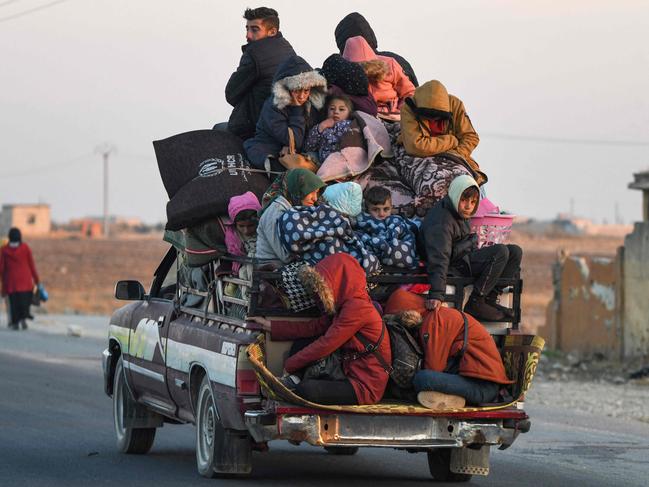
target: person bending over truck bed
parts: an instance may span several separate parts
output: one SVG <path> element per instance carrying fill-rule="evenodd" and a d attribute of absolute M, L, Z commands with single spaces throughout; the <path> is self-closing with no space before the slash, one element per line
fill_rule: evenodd
<path fill-rule="evenodd" d="M 386 303 L 385 310 L 386 315 L 399 313 L 405 311 L 415 311 L 423 316 L 418 335 L 424 354 L 424 364 L 421 370 L 415 375 L 413 383 L 419 403 L 432 409 L 463 407 L 466 402 L 472 405 L 495 402 L 501 387 L 513 382 L 508 378 L 499 352 L 493 339 L 483 325 L 470 316 L 466 314 L 467 343 L 464 348 L 465 324 L 463 316 L 458 310 L 445 307 L 440 307 L 430 311 L 425 308 L 425 299 L 419 295 L 400 289 L 392 294 Z"/>
<path fill-rule="evenodd" d="M 272 340 L 292 340 L 311 337 L 317 338 L 289 357 L 284 364 L 286 372 L 293 375 L 284 379 L 284 384 L 293 385 L 297 394 L 310 401 L 321 404 L 373 404 L 379 402 L 383 395 L 388 381 L 388 374 L 375 353 L 364 353 L 365 347 L 361 340 L 376 345 L 378 354 L 387 364 L 391 363 L 390 341 L 378 312 L 372 303 L 367 291 L 365 273 L 356 260 L 347 254 L 339 253 L 325 258 L 314 267 L 305 266 L 299 276 L 305 286 L 317 296 L 326 315 L 306 322 L 273 320 L 272 323 L 263 318 L 248 318 L 260 323 L 265 329 L 270 331 Z M 295 376 L 309 366 L 331 355 L 337 350 L 341 351 L 344 377 L 340 381 L 323 378 L 313 378 L 300 380 Z"/>

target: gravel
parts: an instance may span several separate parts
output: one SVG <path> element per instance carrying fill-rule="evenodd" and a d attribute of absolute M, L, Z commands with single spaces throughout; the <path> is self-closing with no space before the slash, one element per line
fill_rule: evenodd
<path fill-rule="evenodd" d="M 573 354 L 562 355 L 554 352 L 542 356 L 530 390 L 526 398 L 526 402 L 567 408 L 584 413 L 641 421 L 649 424 L 649 375 L 634 379 L 628 378 L 632 372 L 643 369 L 643 362 L 639 359 L 623 362 L 606 360 L 602 357 L 581 358 Z"/>

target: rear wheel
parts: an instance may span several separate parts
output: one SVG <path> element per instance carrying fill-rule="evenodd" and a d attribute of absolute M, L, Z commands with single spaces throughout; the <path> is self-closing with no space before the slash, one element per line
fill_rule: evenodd
<path fill-rule="evenodd" d="M 331 446 L 327 447 L 324 447 L 329 454 L 349 456 L 354 455 L 359 452 L 359 447 L 335 446 Z"/>
<path fill-rule="evenodd" d="M 202 476 L 212 478 L 222 474 L 237 475 L 244 475 L 251 472 L 252 446 L 248 432 L 239 432 L 223 428 L 217 410 L 209 378 L 204 376 L 199 390 L 196 408 L 196 451 L 197 469 Z"/>
<path fill-rule="evenodd" d="M 430 473 L 434 480 L 438 481 L 453 482 L 466 482 L 471 479 L 472 475 L 468 474 L 461 474 L 455 473 L 450 471 L 451 453 L 452 448 L 440 448 L 438 449 L 432 449 L 427 452 L 429 469 Z"/>
<path fill-rule="evenodd" d="M 135 402 L 131 395 L 125 382 L 122 357 L 119 357 L 114 374 L 113 395 L 113 416 L 118 450 L 123 453 L 136 454 L 143 454 L 148 452 L 152 447 L 156 432 L 156 428 L 130 428 L 125 426 L 124 416 L 126 412 L 135 408 Z"/>

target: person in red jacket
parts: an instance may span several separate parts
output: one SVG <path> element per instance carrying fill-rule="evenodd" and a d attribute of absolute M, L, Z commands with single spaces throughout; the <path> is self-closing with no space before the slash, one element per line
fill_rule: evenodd
<path fill-rule="evenodd" d="M 355 359 L 343 360 L 344 380 L 305 379 L 295 385 L 295 393 L 312 402 L 323 404 L 375 404 L 381 400 L 388 382 L 388 374 L 377 355 L 387 364 L 391 363 L 390 341 L 380 316 L 367 293 L 365 272 L 355 258 L 345 253 L 338 253 L 326 257 L 314 267 L 304 266 L 299 275 L 306 288 L 314 292 L 320 300 L 325 316 L 305 322 L 272 320 L 272 324 L 263 318 L 253 318 L 271 332 L 272 340 L 291 340 L 310 337 L 319 337 L 289 357 L 285 363 L 285 370 L 294 377 L 301 370 L 340 349 L 343 355 Z M 377 353 L 364 353 L 365 347 L 359 338 L 359 334 L 372 345 L 377 345 Z"/>
<path fill-rule="evenodd" d="M 30 315 L 30 309 L 33 289 L 40 281 L 35 266 L 31 250 L 27 244 L 23 243 L 20 230 L 14 227 L 8 232 L 9 243 L 0 250 L 0 273 L 2 285 L 1 293 L 3 297 L 8 295 L 11 318 L 9 328 L 18 329 L 21 324 L 23 329 L 27 328 L 26 320 Z"/>
<path fill-rule="evenodd" d="M 501 386 L 513 382 L 508 378 L 499 352 L 493 339 L 484 326 L 474 318 L 467 314 L 468 336 L 466 347 L 455 370 L 449 371 L 448 366 L 462 349 L 464 344 L 464 318 L 458 310 L 442 307 L 429 311 L 425 308 L 425 297 L 399 289 L 391 295 L 385 307 L 385 314 L 396 314 L 406 310 L 419 312 L 423 319 L 418 335 L 424 351 L 424 366 L 415 376 L 413 383 L 418 394 L 417 398 L 422 405 L 435 409 L 464 407 L 465 401 L 474 405 L 496 401 Z"/>

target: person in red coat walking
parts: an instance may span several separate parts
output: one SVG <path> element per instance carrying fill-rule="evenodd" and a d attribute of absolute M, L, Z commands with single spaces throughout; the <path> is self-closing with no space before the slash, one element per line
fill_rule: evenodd
<path fill-rule="evenodd" d="M 8 295 L 11 318 L 9 328 L 18 329 L 20 325 L 24 329 L 28 328 L 25 320 L 30 316 L 30 307 L 34 286 L 39 284 L 39 280 L 31 250 L 27 244 L 23 243 L 20 230 L 14 227 L 8 232 L 9 243 L 0 250 L 0 272 L 2 287 L 1 292 L 3 297 Z"/>
<path fill-rule="evenodd" d="M 315 266 L 304 266 L 299 276 L 305 287 L 317 296 L 326 315 L 306 322 L 273 320 L 272 324 L 263 318 L 253 318 L 271 332 L 272 340 L 290 340 L 312 337 L 318 337 L 289 357 L 284 365 L 288 374 L 295 374 L 310 365 L 340 349 L 343 355 L 356 358 L 343 361 L 343 371 L 345 376 L 344 380 L 306 379 L 294 385 L 296 394 L 310 401 L 322 404 L 374 404 L 380 401 L 385 391 L 389 376 L 377 355 L 387 364 L 391 364 L 390 340 L 379 314 L 368 295 L 365 272 L 356 259 L 345 253 L 338 253 L 326 257 Z M 377 353 L 363 353 L 365 348 L 358 335 L 373 345 L 377 345 Z"/>

